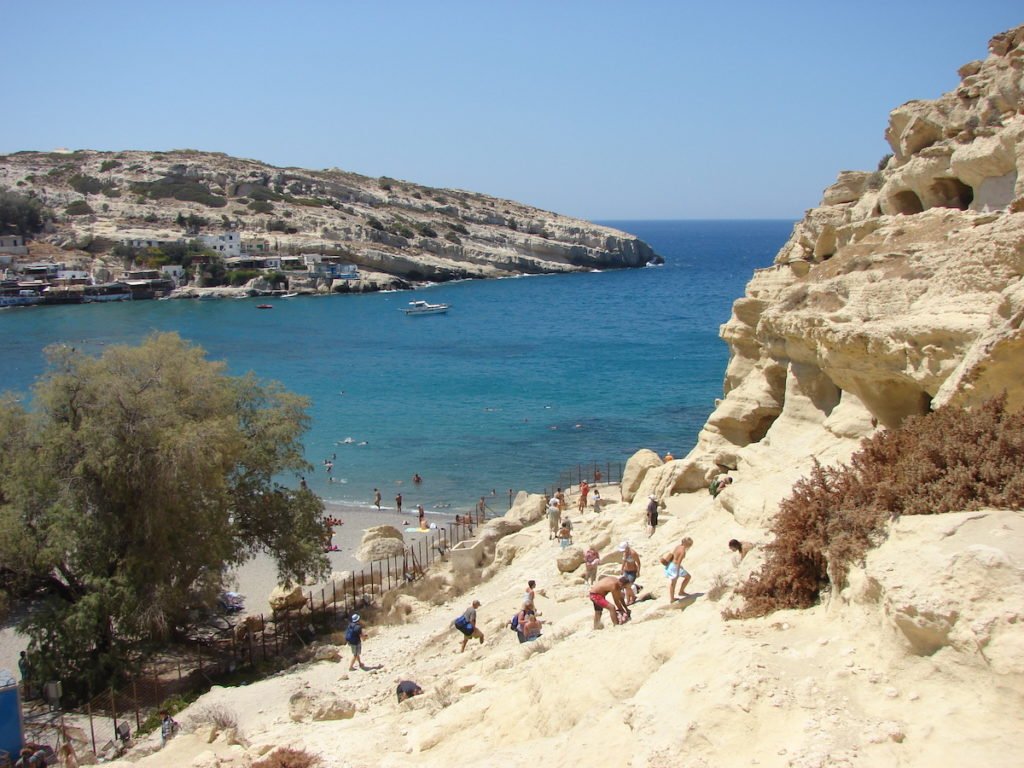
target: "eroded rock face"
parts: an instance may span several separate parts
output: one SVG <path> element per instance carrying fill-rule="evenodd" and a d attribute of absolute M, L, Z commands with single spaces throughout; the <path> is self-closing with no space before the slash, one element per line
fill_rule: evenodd
<path fill-rule="evenodd" d="M 907 516 L 892 524 L 886 543 L 868 555 L 862 581 L 858 579 L 851 591 L 856 598 L 880 603 L 884 614 L 909 650 L 918 655 L 933 655 L 948 647 L 999 674 L 1024 673 L 1024 641 L 1017 626 L 1024 620 L 1024 513 L 1008 511 L 978 511 L 929 516 Z"/>
<path fill-rule="evenodd" d="M 821 206 L 806 213 L 771 267 L 757 271 L 721 332 L 731 351 L 722 400 L 701 431 L 684 479 L 668 483 L 667 467 L 644 482 L 643 489 L 691 490 L 699 477 L 766 463 L 768 448 L 784 446 L 795 455 L 794 441 L 805 442 L 808 450 L 821 451 L 827 440 L 850 447 L 832 451 L 840 457 L 876 428 L 898 426 L 905 418 L 949 403 L 968 407 L 1006 390 L 1010 409 L 1024 408 L 1020 355 L 1024 350 L 1024 215 L 1024 200 L 1024 26 L 993 38 L 988 59 L 961 68 L 961 87 L 934 101 L 912 101 L 893 111 L 886 135 L 894 152 L 875 173 L 844 171 L 826 192 Z"/>

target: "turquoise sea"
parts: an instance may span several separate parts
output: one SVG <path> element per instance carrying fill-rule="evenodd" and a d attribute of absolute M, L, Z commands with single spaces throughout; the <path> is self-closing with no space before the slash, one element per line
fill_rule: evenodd
<path fill-rule="evenodd" d="M 26 393 L 44 368 L 43 347 L 61 341 L 98 354 L 109 344 L 137 342 L 152 331 L 176 331 L 239 374 L 248 371 L 309 397 L 312 426 L 305 440 L 307 458 L 315 467 L 306 482 L 327 500 L 361 507 L 370 505 L 375 486 L 389 507 L 401 491 L 406 510 L 421 502 L 429 511 L 454 512 L 471 508 L 477 498 L 494 490 L 504 499 L 510 489 L 539 491 L 557 481 L 560 472 L 580 464 L 623 462 L 640 447 L 685 456 L 720 393 L 728 353 L 717 332 L 755 269 L 768 266 L 793 229 L 790 221 L 601 221 L 638 236 L 665 258 L 665 266 L 642 269 L 451 283 L 408 292 L 272 300 L 273 311 L 256 311 L 258 300 L 172 301 L 9 309 L 0 313 L 0 389 Z M 452 304 L 447 315 L 408 317 L 399 311 L 413 297 Z M 336 455 L 332 473 L 326 473 L 323 460 Z M 416 486 L 410 480 L 417 472 L 424 480 Z"/>

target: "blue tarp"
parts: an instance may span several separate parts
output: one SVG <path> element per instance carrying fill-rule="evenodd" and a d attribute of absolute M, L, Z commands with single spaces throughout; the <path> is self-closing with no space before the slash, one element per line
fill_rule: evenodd
<path fill-rule="evenodd" d="M 0 749 L 7 751 L 11 756 L 17 756 L 23 745 L 23 727 L 19 689 L 17 685 L 13 685 L 0 688 Z"/>

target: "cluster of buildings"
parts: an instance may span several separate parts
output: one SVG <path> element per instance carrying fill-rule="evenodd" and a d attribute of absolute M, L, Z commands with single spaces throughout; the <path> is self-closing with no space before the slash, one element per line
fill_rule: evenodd
<path fill-rule="evenodd" d="M 0 307 L 42 304 L 86 303 L 160 298 L 168 295 L 176 288 L 188 283 L 190 278 L 185 268 L 175 263 L 154 269 L 125 270 L 115 278 L 106 274 L 100 275 L 54 262 L 29 263 L 17 258 L 27 256 L 29 252 L 23 237 L 16 235 L 1 235 L 0 240 Z M 266 272 L 281 272 L 292 277 L 319 278 L 327 281 L 360 279 L 356 265 L 344 263 L 338 258 L 317 253 L 281 256 L 266 240 L 242 241 L 237 232 L 195 236 L 205 251 L 211 251 L 222 258 L 227 270 L 250 270 Z M 185 244 L 186 238 L 149 232 L 125 233 L 120 242 L 125 246 L 141 249 Z M 196 257 L 193 261 L 199 271 L 207 262 L 207 257 Z"/>

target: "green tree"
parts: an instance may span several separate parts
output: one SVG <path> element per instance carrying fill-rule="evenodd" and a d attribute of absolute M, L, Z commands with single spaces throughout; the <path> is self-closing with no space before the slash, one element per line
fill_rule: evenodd
<path fill-rule="evenodd" d="M 307 427 L 306 400 L 251 376 L 226 376 L 223 363 L 208 361 L 203 351 L 172 334 L 156 334 L 137 347 L 113 347 L 93 358 L 64 345 L 48 349 L 49 370 L 36 384 L 31 411 L 10 397 L 0 403 L 0 573 L 7 581 L 46 595 L 41 606 L 25 623 L 33 662 L 44 679 L 61 679 L 72 693 L 95 689 L 123 669 L 133 649 L 174 636 L 194 608 L 211 605 L 224 586 L 225 572 L 263 550 L 274 558 L 283 581 L 324 576 L 328 565 L 322 550 L 322 501 L 306 489 L 294 490 L 280 484 L 281 477 L 308 470 L 299 440 Z"/>
<path fill-rule="evenodd" d="M 49 213 L 37 199 L 28 197 L 5 189 L 0 188 L 0 234 L 18 234 L 22 236 L 29 236 L 42 230 L 46 221 L 50 217 Z"/>

